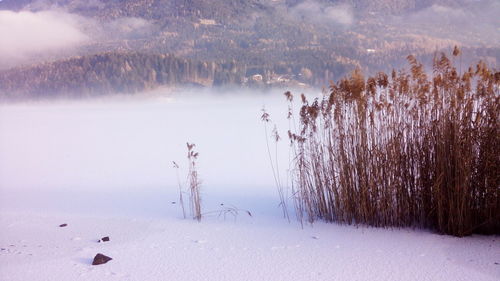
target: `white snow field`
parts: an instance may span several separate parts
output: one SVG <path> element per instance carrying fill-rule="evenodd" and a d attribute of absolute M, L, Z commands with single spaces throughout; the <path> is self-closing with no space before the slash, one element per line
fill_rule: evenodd
<path fill-rule="evenodd" d="M 0 105 L 0 281 L 77 280 L 94 281 L 113 280 L 265 280 L 276 281 L 299 280 L 428 280 L 465 281 L 500 280 L 500 236 L 475 236 L 463 238 L 440 235 L 425 230 L 358 227 L 318 222 L 303 228 L 294 220 L 290 223 L 283 219 L 269 164 L 260 109 L 264 103 L 271 113 L 271 118 L 281 120 L 279 125 L 284 136 L 288 126 L 285 118 L 287 106 L 282 96 L 235 92 L 219 96 L 202 93 L 178 93 L 172 96 L 157 95 L 142 99 L 135 98 Z M 199 223 L 191 219 L 183 219 L 179 204 L 176 174 L 172 161 L 179 163 L 183 185 L 186 171 L 186 141 L 196 143 L 200 155 L 198 168 L 202 181 L 203 211 L 208 214 Z M 285 140 L 281 143 L 278 157 L 284 171 L 289 163 Z M 113 258 L 108 263 L 96 266 L 90 265 L 97 252 Z M 241 210 L 237 216 L 218 214 L 224 206 L 235 206 Z M 109 236 L 110 242 L 97 243 L 104 236 Z M 252 217 L 248 216 L 243 210 L 250 210 Z"/>

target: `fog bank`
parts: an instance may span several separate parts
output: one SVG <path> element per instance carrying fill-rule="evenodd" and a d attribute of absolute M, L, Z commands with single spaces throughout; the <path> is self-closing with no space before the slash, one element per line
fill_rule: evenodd
<path fill-rule="evenodd" d="M 331 24 L 336 24 L 344 26 L 350 26 L 354 21 L 354 16 L 351 5 L 345 4 L 334 4 L 320 3 L 316 1 L 310 0 L 305 0 L 292 7 L 289 12 L 291 16 L 300 21 L 312 22 L 313 23 L 330 25 Z"/>
<path fill-rule="evenodd" d="M 270 111 L 272 120 L 276 120 L 284 140 L 279 143 L 279 159 L 284 179 L 288 160 L 288 141 L 285 136 L 288 125 L 286 118 L 287 104 L 281 92 L 264 94 L 260 93 L 243 93 L 238 89 L 230 94 L 221 95 L 202 93 L 179 92 L 172 96 L 159 96 L 147 99 L 133 98 L 122 100 L 60 102 L 43 104 L 0 105 L 0 190 L 27 190 L 40 189 L 65 192 L 90 190 L 111 191 L 131 191 L 166 189 L 176 191 L 178 183 L 172 161 L 176 161 L 180 166 L 181 183 L 185 184 L 187 161 L 186 142 L 195 143 L 199 156 L 199 172 L 205 193 L 245 189 L 274 194 L 274 183 L 267 152 L 264 125 L 260 119 L 263 105 Z M 274 142 L 270 147 L 274 152 Z"/>
<path fill-rule="evenodd" d="M 154 25 L 148 21 L 143 19 L 130 17 L 123 17 L 112 20 L 102 21 L 67 12 L 60 9 L 52 9 L 34 12 L 30 11 L 15 12 L 11 11 L 0 11 L 0 69 L 10 68 L 22 64 L 43 60 L 47 58 L 52 59 L 62 53 L 66 55 L 77 55 L 82 51 L 77 48 L 82 48 L 90 44 L 149 37 L 155 30 Z"/>
<path fill-rule="evenodd" d="M 20 60 L 26 57 L 50 51 L 55 51 L 62 48 L 68 48 L 77 46 L 89 40 L 89 37 L 80 30 L 77 17 L 73 15 L 59 12 L 49 11 L 33 12 L 23 11 L 19 12 L 5 11 L 0 11 L 0 37 L 2 41 L 0 45 L 0 64 Z"/>

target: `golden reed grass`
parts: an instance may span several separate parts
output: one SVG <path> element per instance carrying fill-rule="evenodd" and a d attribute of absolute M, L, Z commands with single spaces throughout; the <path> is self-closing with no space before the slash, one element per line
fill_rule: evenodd
<path fill-rule="evenodd" d="M 431 78 L 426 74 L 422 65 L 412 56 L 408 56 L 410 71 L 393 71 L 390 76 L 381 72 L 374 76 L 366 78 L 357 69 L 349 77 L 330 85 L 330 91 L 321 98 L 310 101 L 302 94 L 297 129 L 290 128 L 288 133 L 294 156 L 292 174 L 293 179 L 292 192 L 298 220 L 312 222 L 317 219 L 352 224 L 365 224 L 374 226 L 421 227 L 433 229 L 439 232 L 459 236 L 475 233 L 500 233 L 500 134 L 499 129 L 500 107 L 500 73 L 491 70 L 482 62 L 462 73 L 458 71 L 448 57 L 442 54 L 435 58 Z M 293 96 L 287 91 L 287 100 L 292 104 Z M 454 58 L 461 54 L 455 47 Z M 295 118 L 290 110 L 288 118 Z"/>

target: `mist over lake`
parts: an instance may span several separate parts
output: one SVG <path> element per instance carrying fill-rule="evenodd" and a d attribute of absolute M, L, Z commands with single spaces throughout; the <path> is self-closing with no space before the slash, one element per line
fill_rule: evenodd
<path fill-rule="evenodd" d="M 147 97 L 117 96 L 105 99 L 60 101 L 44 103 L 4 104 L 0 108 L 0 190 L 16 190 L 23 193 L 25 198 L 33 190 L 72 195 L 84 192 L 99 192 L 103 194 L 115 191 L 115 196 L 130 194 L 146 194 L 160 191 L 175 194 L 178 189 L 178 181 L 172 161 L 178 162 L 181 181 L 184 185 L 187 171 L 186 142 L 195 143 L 196 149 L 200 154 L 198 167 L 204 194 L 208 197 L 223 190 L 225 194 L 240 193 L 266 196 L 271 200 L 278 200 L 275 193 L 274 182 L 266 146 L 264 124 L 260 118 L 263 106 L 272 114 L 272 119 L 276 121 L 283 137 L 288 129 L 286 117 L 287 105 L 281 91 L 262 92 L 237 89 L 224 93 L 186 89 L 169 94 L 160 90 Z M 288 167 L 288 140 L 279 141 L 278 155 L 284 178 Z M 275 143 L 270 139 L 271 149 L 275 150 Z M 269 133 L 273 128 L 268 124 Z"/>

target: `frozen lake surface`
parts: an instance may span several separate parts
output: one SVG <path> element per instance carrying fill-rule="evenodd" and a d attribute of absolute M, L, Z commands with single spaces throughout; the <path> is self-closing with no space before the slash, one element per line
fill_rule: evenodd
<path fill-rule="evenodd" d="M 301 229 L 299 224 L 282 219 L 269 162 L 260 111 L 264 104 L 278 122 L 283 136 L 288 128 L 286 117 L 287 104 L 282 94 L 234 93 L 223 95 L 197 94 L 181 92 L 173 96 L 157 96 L 143 99 L 135 98 L 0 105 L 0 280 L 312 280 L 499 280 L 500 274 L 500 236 L 476 236 L 461 238 L 437 235 L 426 231 L 406 229 L 380 229 L 319 223 Z M 213 212 L 199 223 L 191 220 L 183 220 L 178 202 L 178 186 L 172 160 L 180 164 L 182 179 L 186 173 L 186 141 L 197 143 L 204 210 Z M 252 211 L 252 218 L 241 211 L 238 216 L 217 217 L 221 203 Z M 288 163 L 287 140 L 280 142 L 278 157 L 284 172 Z M 114 258 L 105 265 L 91 266 L 92 259 L 99 252 Z M 102 236 L 110 236 L 111 242 L 96 243 Z"/>

